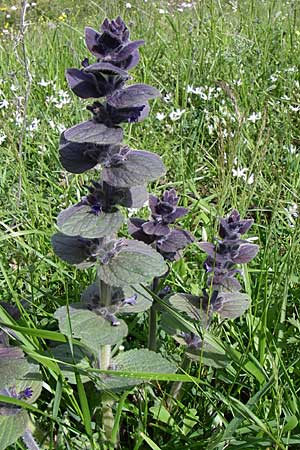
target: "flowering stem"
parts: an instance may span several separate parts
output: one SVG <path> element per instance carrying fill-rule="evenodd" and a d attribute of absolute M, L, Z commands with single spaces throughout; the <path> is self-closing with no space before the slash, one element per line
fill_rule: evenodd
<path fill-rule="evenodd" d="M 156 301 L 153 297 L 153 302 L 151 307 L 149 311 L 149 319 L 148 340 L 148 346 L 149 350 L 156 351 L 157 343 L 156 335 L 157 333 L 157 308 Z M 158 287 L 159 279 L 160 278 L 156 277 L 153 279 L 152 286 L 152 292 L 156 294 Z"/>
<path fill-rule="evenodd" d="M 30 430 L 26 429 L 22 437 L 23 440 L 28 450 L 40 450 L 39 446 L 37 444 L 34 439 L 32 434 Z"/>

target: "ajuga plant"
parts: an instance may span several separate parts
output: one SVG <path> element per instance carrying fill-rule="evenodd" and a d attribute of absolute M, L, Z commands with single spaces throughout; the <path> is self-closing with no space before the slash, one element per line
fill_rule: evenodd
<path fill-rule="evenodd" d="M 63 132 L 60 141 L 60 161 L 67 171 L 77 174 L 93 169 L 97 179 L 92 180 L 80 202 L 58 214 L 57 225 L 60 231 L 51 238 L 55 253 L 65 261 L 82 269 L 96 266 L 96 280 L 83 291 L 80 302 L 61 307 L 54 313 L 62 333 L 78 340 L 77 350 L 71 350 L 65 345 L 55 347 L 52 352 L 57 359 L 66 361 L 66 353 L 70 356 L 69 362 L 76 363 L 87 357 L 93 373 L 93 388 L 101 392 L 102 420 L 98 429 L 105 441 L 116 446 L 116 435 L 114 431 L 113 402 L 109 392 L 117 392 L 138 384 L 141 380 L 117 376 L 117 372 L 175 372 L 176 365 L 155 352 L 156 344 L 156 323 L 157 305 L 163 310 L 173 307 L 192 319 L 182 329 L 182 321 L 169 314 L 167 328 L 175 338 L 186 346 L 186 355 L 196 361 L 210 352 L 203 333 L 211 326 L 213 313 L 217 312 L 224 318 L 237 318 L 247 309 L 247 295 L 240 293 L 241 285 L 237 278 L 236 264 L 248 263 L 255 255 L 259 247 L 240 239 L 252 224 L 252 220 L 241 220 L 235 209 L 227 219 L 222 219 L 220 225 L 220 239 L 214 244 L 200 243 L 200 247 L 208 254 L 204 266 L 209 275 L 201 297 L 186 294 L 166 295 L 169 291 L 163 282 L 168 273 L 170 263 L 179 258 L 179 252 L 194 240 L 189 232 L 180 228 L 175 222 L 188 212 L 186 208 L 178 206 L 179 200 L 174 188 L 164 192 L 161 198 L 147 194 L 146 184 L 164 175 L 165 168 L 159 156 L 144 150 L 134 150 L 122 143 L 124 130 L 120 125 L 143 121 L 149 113 L 149 101 L 160 95 L 156 88 L 143 84 L 127 84 L 132 79 L 128 72 L 139 62 L 139 48 L 144 41 L 130 41 L 128 29 L 120 17 L 111 21 L 105 19 L 99 32 L 86 27 L 85 39 L 87 48 L 97 60 L 91 63 L 86 57 L 80 69 L 67 69 L 66 76 L 70 89 L 82 99 L 95 99 L 86 109 L 92 114 L 91 118 Z M 120 345 L 128 332 L 125 316 L 150 309 L 149 334 L 149 350 L 138 348 L 119 352 Z M 149 201 L 150 216 L 148 220 L 135 217 L 129 220 L 129 233 L 132 239 L 118 238 L 117 234 L 124 221 L 122 211 L 126 208 L 139 208 Z M 70 382 L 77 382 L 79 373 L 71 374 L 68 368 Z M 216 366 L 222 365 L 222 355 L 218 355 L 217 362 Z M 88 382 L 92 378 L 84 375 L 81 381 Z M 174 393 L 178 385 L 172 388 Z"/>
<path fill-rule="evenodd" d="M 105 19 L 99 32 L 86 27 L 85 40 L 87 48 L 95 59 L 91 63 L 88 58 L 83 60 L 81 69 L 72 68 L 66 71 L 67 82 L 73 93 L 84 100 L 93 99 L 86 109 L 92 114 L 89 119 L 64 131 L 60 139 L 60 162 L 67 171 L 77 174 L 92 170 L 93 177 L 80 201 L 59 213 L 57 221 L 58 232 L 52 237 L 52 248 L 60 258 L 80 269 L 95 267 L 95 281 L 83 290 L 80 301 L 60 307 L 55 314 L 61 332 L 67 336 L 69 343 L 49 348 L 49 355 L 59 363 L 62 373 L 71 384 L 77 384 L 79 397 L 86 417 L 91 413 L 91 423 L 85 420 L 86 431 L 92 444 L 96 441 L 101 443 L 101 448 L 114 448 L 118 442 L 117 433 L 120 410 L 114 422 L 113 407 L 119 391 L 126 390 L 142 382 L 142 378 L 133 378 L 135 372 L 143 373 L 148 372 L 171 373 L 176 371 L 177 365 L 154 351 L 156 344 L 156 315 L 159 308 L 162 313 L 162 325 L 177 341 L 185 346 L 184 367 L 189 359 L 217 367 L 225 365 L 227 360 L 206 337 L 213 324 L 213 314 L 218 313 L 222 319 L 238 318 L 248 308 L 248 296 L 244 294 L 238 276 L 240 272 L 235 265 L 248 263 L 257 253 L 258 247 L 240 238 L 252 226 L 252 220 L 242 220 L 235 209 L 228 218 L 220 220 L 219 237 L 214 243 L 201 242 L 199 247 L 208 254 L 203 267 L 207 273 L 207 285 L 200 297 L 186 293 L 171 295 L 164 283 L 171 263 L 179 258 L 179 252 L 194 240 L 189 232 L 180 228 L 176 222 L 189 211 L 178 205 L 179 199 L 174 189 L 167 190 L 160 198 L 147 194 L 146 184 L 165 174 L 165 168 L 159 156 L 144 150 L 134 150 L 122 143 L 124 130 L 121 125 L 143 121 L 149 113 L 149 101 L 159 96 L 158 90 L 145 84 L 127 84 L 132 79 L 128 72 L 139 62 L 139 48 L 144 41 L 130 41 L 129 31 L 120 16 L 115 21 Z M 7 340 L 0 341 L 0 429 L 13 431 L 0 434 L 0 450 L 4 449 L 22 436 L 25 443 L 30 450 L 38 449 L 29 429 L 29 417 L 22 405 L 34 402 L 40 394 L 41 384 L 37 367 L 28 362 L 19 348 L 11 347 Z M 137 348 L 126 350 L 121 345 L 128 332 L 126 317 L 150 309 L 149 336 L 149 349 Z M 118 233 L 125 220 L 123 209 L 141 207 L 149 200 L 150 216 L 148 220 L 135 217 L 130 219 L 128 228 L 130 239 L 118 237 Z M 170 390 L 175 398 L 181 386 L 177 383 Z M 86 401 L 86 393 L 90 393 L 90 405 Z"/>
<path fill-rule="evenodd" d="M 97 60 L 92 63 L 86 58 L 82 63 L 82 69 L 67 69 L 66 76 L 69 86 L 76 95 L 84 99 L 94 98 L 93 104 L 86 106 L 92 115 L 90 119 L 63 132 L 60 141 L 60 160 L 65 169 L 73 173 L 81 173 L 93 168 L 97 178 L 92 180 L 80 202 L 58 214 L 57 225 L 60 231 L 51 238 L 55 253 L 65 261 L 82 269 L 96 266 L 96 281 L 83 291 L 80 302 L 61 307 L 55 313 L 61 332 L 80 341 L 80 358 L 84 348 L 91 365 L 99 369 L 151 372 L 175 372 L 176 366 L 158 354 L 145 349 L 135 349 L 118 353 L 118 349 L 128 331 L 124 316 L 150 309 L 152 302 L 151 291 L 141 287 L 169 271 L 164 256 L 173 259 L 183 244 L 189 242 L 188 232 L 170 231 L 169 224 L 186 211 L 176 206 L 178 201 L 174 191 L 167 192 L 162 201 L 150 196 L 152 219 L 142 226 L 149 239 L 145 242 L 137 239 L 118 238 L 117 234 L 124 221 L 123 208 L 140 208 L 148 201 L 146 184 L 164 174 L 165 168 L 159 156 L 144 150 L 134 150 L 122 143 L 123 131 L 121 124 L 140 122 L 145 119 L 149 111 L 148 101 L 160 95 L 158 90 L 145 84 L 126 84 L 131 78 L 128 71 L 138 63 L 140 47 L 144 41 L 130 41 L 128 28 L 120 17 L 111 21 L 105 19 L 99 32 L 86 27 L 85 39 L 87 48 Z M 94 376 L 95 388 L 102 392 L 120 390 L 138 384 L 138 380 L 105 375 L 101 373 L 98 377 Z M 114 439 L 112 434 L 113 422 L 111 398 L 102 393 L 102 429 L 108 442 Z M 67 345 L 54 348 L 54 355 L 60 359 L 68 350 Z M 82 381 L 90 381 L 87 376 Z"/>
<path fill-rule="evenodd" d="M 207 285 L 200 297 L 186 293 L 181 293 L 171 296 L 169 300 L 170 304 L 181 312 L 186 314 L 194 325 L 194 330 L 182 327 L 181 323 L 173 318 L 172 322 L 167 322 L 166 328 L 179 343 L 183 344 L 186 348 L 184 361 L 188 358 L 198 361 L 201 355 L 203 361 L 218 368 L 226 365 L 226 357 L 219 348 L 220 354 L 205 338 L 205 333 L 212 325 L 212 319 L 215 312 L 223 319 L 234 319 L 240 317 L 247 309 L 249 305 L 249 298 L 247 294 L 241 292 L 242 286 L 237 276 L 242 273 L 236 264 L 246 264 L 254 258 L 258 251 L 258 246 L 241 239 L 241 235 L 245 234 L 253 223 L 252 219 L 241 219 L 237 210 L 233 210 L 228 218 L 220 218 L 219 231 L 220 239 L 216 239 L 216 243 L 202 242 L 198 243 L 200 247 L 207 255 L 204 264 L 204 268 L 207 274 Z"/>

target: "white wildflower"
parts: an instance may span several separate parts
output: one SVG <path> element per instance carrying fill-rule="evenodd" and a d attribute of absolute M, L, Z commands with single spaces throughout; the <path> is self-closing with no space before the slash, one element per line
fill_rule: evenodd
<path fill-rule="evenodd" d="M 50 119 L 48 122 L 50 126 L 51 129 L 55 129 L 55 122 L 54 121 Z"/>
<path fill-rule="evenodd" d="M 30 125 L 27 128 L 29 132 L 32 132 L 37 130 L 40 122 L 41 121 L 36 118 L 34 118 Z"/>
<path fill-rule="evenodd" d="M 300 110 L 300 105 L 295 106 L 291 105 L 289 105 L 289 108 L 292 110 L 290 111 L 297 112 Z"/>
<path fill-rule="evenodd" d="M 247 120 L 253 123 L 254 123 L 259 120 L 261 119 L 261 116 L 262 118 L 261 112 L 255 113 L 254 111 L 248 118 Z"/>
<path fill-rule="evenodd" d="M 0 145 L 2 145 L 2 143 L 6 140 L 7 136 L 5 133 L 1 132 L 0 137 Z"/>
<path fill-rule="evenodd" d="M 209 135 L 212 135 L 214 131 L 214 125 L 210 124 L 208 126 L 208 131 Z"/>
<path fill-rule="evenodd" d="M 61 124 L 57 124 L 56 127 L 59 132 L 60 133 L 61 133 L 66 130 L 66 129 L 65 125 Z"/>
<path fill-rule="evenodd" d="M 16 11 L 17 10 L 17 6 L 13 5 L 13 7 L 12 5 L 10 9 L 12 10 L 10 11 Z"/>
<path fill-rule="evenodd" d="M 9 106 L 9 102 L 5 99 L 3 99 L 0 103 L 0 109 L 7 108 Z"/>
<path fill-rule="evenodd" d="M 39 85 L 43 87 L 46 87 L 51 84 L 51 81 L 45 81 L 43 77 L 40 82 L 36 83 Z"/>
<path fill-rule="evenodd" d="M 290 73 L 295 73 L 297 70 L 297 68 L 293 66 L 291 67 L 290 67 L 286 69 L 285 68 L 285 72 Z"/>
<path fill-rule="evenodd" d="M 170 119 L 173 121 L 179 120 L 184 113 L 185 113 L 185 109 L 182 110 L 178 109 L 174 111 L 172 111 L 169 115 Z"/>
<path fill-rule="evenodd" d="M 235 170 L 233 167 L 232 172 L 232 174 L 234 177 L 241 178 L 248 184 L 253 184 L 254 180 L 254 174 L 252 174 L 248 175 L 249 168 L 243 168 L 237 167 Z"/>
<path fill-rule="evenodd" d="M 156 119 L 160 121 L 164 120 L 166 116 L 164 113 L 159 113 L 159 111 L 156 115 Z"/>
<path fill-rule="evenodd" d="M 133 8 L 132 7 L 131 3 L 127 2 L 125 5 L 125 8 L 129 9 Z"/>
<path fill-rule="evenodd" d="M 295 227 L 295 220 L 298 216 L 299 215 L 298 211 L 298 207 L 296 203 L 292 204 L 287 208 L 284 208 L 285 212 L 286 211 L 288 218 L 288 222 L 290 227 Z"/>
<path fill-rule="evenodd" d="M 163 100 L 167 103 L 171 102 L 172 98 L 172 94 L 171 93 L 167 93 L 163 98 Z"/>
<path fill-rule="evenodd" d="M 159 8 L 161 9 L 158 9 L 159 14 L 165 14 L 168 12 L 166 10 Z"/>
<path fill-rule="evenodd" d="M 15 114 L 15 123 L 17 126 L 21 126 L 23 122 L 23 117 L 22 115 L 18 110 Z"/>
<path fill-rule="evenodd" d="M 295 145 L 291 144 L 289 145 L 284 145 L 283 148 L 289 152 L 291 154 L 296 154 L 297 152 L 297 147 Z"/>

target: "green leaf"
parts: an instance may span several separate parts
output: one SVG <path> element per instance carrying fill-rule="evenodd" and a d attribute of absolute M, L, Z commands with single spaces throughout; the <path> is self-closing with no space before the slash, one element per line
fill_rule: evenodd
<path fill-rule="evenodd" d="M 66 380 L 71 384 L 76 384 L 76 379 L 75 375 L 74 370 L 70 364 L 75 364 L 78 369 L 86 369 L 90 368 L 89 360 L 91 360 L 91 356 L 83 349 L 77 346 L 73 346 L 73 356 L 70 347 L 68 344 L 63 344 L 55 347 L 50 351 L 55 359 L 68 363 L 65 365 L 59 362 L 59 366 Z M 81 379 L 82 383 L 90 381 L 90 377 L 85 375 L 81 375 Z"/>
<path fill-rule="evenodd" d="M 57 219 L 57 225 L 61 232 L 69 236 L 80 236 L 86 238 L 100 238 L 117 232 L 123 223 L 123 217 L 120 211 L 118 211 L 111 213 L 106 213 L 102 212 L 98 214 L 93 213 L 90 206 L 86 205 L 82 205 L 78 206 L 72 206 L 61 212 Z"/>
<path fill-rule="evenodd" d="M 149 372 L 154 373 L 171 374 L 176 372 L 177 368 L 175 364 L 170 362 L 157 353 L 144 349 L 134 349 L 121 353 L 112 359 L 111 365 L 115 370 L 131 372 Z M 131 386 L 137 385 L 143 383 L 143 379 L 129 378 L 111 375 L 103 375 L 105 374 L 99 376 L 99 382 L 97 386 L 99 390 L 119 390 L 126 389 Z"/>
<path fill-rule="evenodd" d="M 95 312 L 87 309 L 83 309 L 81 304 L 74 304 L 69 306 L 69 316 L 66 306 L 57 309 L 54 315 L 57 320 L 58 318 L 60 331 L 70 337 L 70 324 L 72 331 L 72 336 L 80 339 L 82 343 L 95 353 L 97 353 L 102 345 L 113 345 L 118 343 L 127 335 L 128 331 L 126 323 L 122 320 L 120 320 L 120 324 L 116 326 L 112 326 L 110 322 Z"/>
<path fill-rule="evenodd" d="M 150 152 L 142 151 L 130 151 L 127 153 L 125 161 L 121 164 L 114 166 L 104 168 L 102 174 L 104 180 L 111 185 L 121 187 L 128 187 L 141 185 L 150 181 L 156 180 L 156 179 L 165 174 L 166 170 L 161 158 L 157 155 Z"/>
<path fill-rule="evenodd" d="M 26 374 L 30 371 L 30 365 L 27 360 L 24 356 L 23 352 L 20 348 L 16 347 L 0 347 L 0 390 L 6 387 L 11 387 L 15 385 L 17 381 L 23 379 Z"/>
<path fill-rule="evenodd" d="M 221 300 L 221 305 L 217 308 L 213 310 L 218 313 L 222 318 L 234 319 L 241 316 L 248 309 L 249 305 L 249 297 L 247 294 L 238 292 L 234 293 L 221 292 L 219 296 Z"/>
<path fill-rule="evenodd" d="M 289 432 L 293 430 L 293 429 L 297 427 L 298 423 L 298 419 L 295 415 L 285 416 L 285 421 L 283 431 L 285 432 Z"/>
<path fill-rule="evenodd" d="M 199 320 L 200 318 L 200 314 L 201 298 L 198 296 L 196 296 L 188 294 L 181 293 L 177 293 L 177 294 L 171 296 L 169 299 L 170 304 L 177 309 L 182 312 L 186 313 L 191 319 L 195 320 Z"/>
<path fill-rule="evenodd" d="M 188 348 L 186 350 L 186 356 L 194 361 L 195 361 L 207 366 L 217 368 L 224 368 L 231 362 L 224 351 L 216 348 L 204 341 L 202 345 L 202 348 L 198 349 Z"/>
<path fill-rule="evenodd" d="M 33 404 L 37 400 L 41 393 L 42 389 L 42 377 L 39 370 L 39 366 L 35 364 L 29 364 L 29 371 L 24 376 L 22 380 L 16 382 L 16 389 L 18 393 L 24 390 L 28 387 L 32 389 L 32 396 L 25 400 L 26 403 Z"/>
<path fill-rule="evenodd" d="M 112 286 L 120 286 L 133 285 L 141 283 L 146 283 L 156 276 L 160 276 L 166 272 L 168 268 L 162 256 L 152 248 L 142 242 L 124 239 L 120 250 L 113 255 L 106 264 L 102 264 L 99 268 L 98 273 L 101 280 Z"/>
<path fill-rule="evenodd" d="M 0 450 L 6 450 L 9 446 L 13 444 L 22 436 L 26 429 L 29 422 L 29 417 L 26 411 L 21 410 L 14 415 L 4 416 L 0 415 Z"/>

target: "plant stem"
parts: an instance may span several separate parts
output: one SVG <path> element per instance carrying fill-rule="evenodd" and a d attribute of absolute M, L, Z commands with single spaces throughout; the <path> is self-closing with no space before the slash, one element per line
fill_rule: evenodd
<path fill-rule="evenodd" d="M 99 281 L 100 287 L 99 285 L 100 299 L 101 305 L 105 307 L 109 307 L 111 303 L 111 295 L 112 297 L 111 287 L 102 281 L 100 279 Z M 100 358 L 100 365 L 99 363 L 100 368 L 105 370 L 108 369 L 110 363 L 111 351 L 111 346 L 109 345 L 104 345 L 101 347 Z"/>
<path fill-rule="evenodd" d="M 106 439 L 109 441 L 109 448 L 115 448 L 111 446 L 112 432 L 114 424 L 114 418 L 112 408 L 114 402 L 109 395 L 103 393 L 102 398 L 102 425 Z M 104 282 L 98 277 L 99 296 L 99 300 L 102 307 L 108 307 L 111 305 L 112 295 L 112 291 L 111 287 Z M 111 354 L 111 345 L 102 345 L 99 354 L 98 364 L 99 368 L 104 370 L 108 369 L 110 364 Z"/>
<path fill-rule="evenodd" d="M 166 403 L 169 410 L 171 410 L 173 405 L 174 405 L 174 400 L 178 400 L 180 398 L 181 390 L 183 383 L 184 382 L 182 382 L 177 381 L 172 384 L 170 391 L 169 398 L 168 398 Z M 181 367 L 180 367 L 183 372 L 186 372 L 190 365 L 190 360 L 185 354 L 182 360 Z"/>
<path fill-rule="evenodd" d="M 149 318 L 148 339 L 148 349 L 156 352 L 157 342 L 156 336 L 157 332 L 157 307 L 155 299 L 153 299 L 153 302 L 151 307 L 149 311 Z M 152 292 L 157 293 L 158 286 L 159 282 L 159 278 L 155 277 L 153 280 L 152 285 L 152 289 L 151 287 Z"/>
<path fill-rule="evenodd" d="M 30 430 L 26 429 L 22 437 L 23 440 L 28 450 L 40 450 L 39 446 L 37 444 L 34 439 L 32 434 Z"/>

